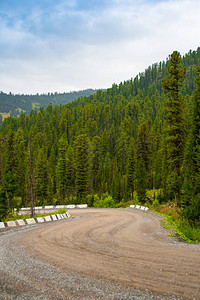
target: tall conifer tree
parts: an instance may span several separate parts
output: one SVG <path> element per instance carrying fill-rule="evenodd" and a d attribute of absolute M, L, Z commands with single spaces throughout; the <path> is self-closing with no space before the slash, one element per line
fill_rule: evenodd
<path fill-rule="evenodd" d="M 143 202 L 145 201 L 146 191 L 148 187 L 151 176 L 150 175 L 150 162 L 151 158 L 152 138 L 152 133 L 149 126 L 146 121 L 142 122 L 138 129 L 138 133 L 136 143 L 136 154 L 137 162 L 136 175 L 137 179 L 136 190 L 140 201 Z"/>
<path fill-rule="evenodd" d="M 195 222 L 200 220 L 200 64 L 196 69 L 196 77 L 195 81 L 196 83 L 196 87 L 193 96 L 192 114 L 191 121 L 191 126 L 188 138 L 185 154 L 183 167 L 184 175 L 183 173 L 184 179 L 183 189 L 184 193 L 184 214 L 191 222 Z"/>
<path fill-rule="evenodd" d="M 134 139 L 133 138 L 130 142 L 129 151 L 128 161 L 127 174 L 127 185 L 128 191 L 131 195 L 131 199 L 133 200 L 133 194 L 135 189 L 135 185 L 136 169 L 136 156 L 134 143 Z"/>
<path fill-rule="evenodd" d="M 180 54 L 175 50 L 170 57 L 168 69 L 169 75 L 166 76 L 162 82 L 163 91 L 166 95 L 166 137 L 168 157 L 168 163 L 169 167 L 168 180 L 169 186 L 171 190 L 175 195 L 175 207 L 180 206 L 180 200 L 181 178 L 181 165 L 183 156 L 184 134 L 185 125 L 184 118 L 184 101 L 183 97 L 181 93 L 181 88 L 186 75 L 186 69 L 182 67 L 181 62 L 181 58 Z"/>
<path fill-rule="evenodd" d="M 59 140 L 59 149 L 58 147 L 59 156 L 57 168 L 57 172 L 58 188 L 59 199 L 62 203 L 63 202 L 66 196 L 67 192 L 67 182 L 66 167 L 66 163 L 67 143 L 63 137 Z"/>
<path fill-rule="evenodd" d="M 80 202 L 85 201 L 85 197 L 86 197 L 88 192 L 89 182 L 91 172 L 91 168 L 90 155 L 91 155 L 89 138 L 84 134 L 77 136 L 77 138 L 75 144 L 75 155 L 76 175 L 76 190 L 77 202 Z"/>

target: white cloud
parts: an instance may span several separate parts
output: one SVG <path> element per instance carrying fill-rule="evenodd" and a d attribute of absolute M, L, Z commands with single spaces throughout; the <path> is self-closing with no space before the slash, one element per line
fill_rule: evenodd
<path fill-rule="evenodd" d="M 174 50 L 178 50 L 183 54 L 191 49 L 196 50 L 199 45 L 198 39 L 200 24 L 200 2 L 195 0 L 157 1 L 119 1 L 115 0 L 107 2 L 107 6 L 94 10 L 77 10 L 77 1 L 63 2 L 47 12 L 36 8 L 23 20 L 15 17 L 12 26 L 0 19 L 0 90 L 7 92 L 23 93 L 60 92 L 88 88 L 103 88 L 111 86 L 114 82 L 118 83 L 135 76 L 153 63 L 163 60 Z"/>

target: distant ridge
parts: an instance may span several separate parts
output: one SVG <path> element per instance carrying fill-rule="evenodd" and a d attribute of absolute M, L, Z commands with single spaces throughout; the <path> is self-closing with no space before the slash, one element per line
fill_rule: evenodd
<path fill-rule="evenodd" d="M 45 109 L 51 102 L 53 106 L 62 104 L 63 105 L 73 101 L 79 98 L 86 97 L 94 94 L 98 90 L 90 89 L 85 89 L 87 90 L 74 91 L 67 93 L 60 93 L 54 92 L 56 93 L 40 94 L 32 95 L 16 94 L 16 95 L 11 93 L 7 94 L 3 92 L 0 92 L 0 112 L 3 118 L 9 115 L 15 117 L 17 117 L 20 113 L 25 112 L 23 113 L 29 114 L 32 109 L 37 110 L 43 106 Z"/>
<path fill-rule="evenodd" d="M 150 97 L 156 93 L 162 94 L 161 82 L 163 77 L 168 73 L 167 67 L 169 58 L 165 59 L 167 60 L 157 63 L 155 63 L 148 67 L 144 72 L 140 73 L 135 77 L 120 83 L 121 84 L 113 84 L 112 88 L 98 90 L 90 89 L 65 93 L 54 93 L 30 95 L 15 95 L 11 93 L 7 94 L 0 91 L 0 125 L 6 116 L 18 117 L 22 113 L 29 114 L 33 110 L 39 110 L 40 106 L 46 108 L 51 103 L 54 105 L 62 105 L 70 103 L 78 99 L 78 102 L 72 104 L 72 106 L 81 103 L 83 104 L 82 98 L 84 98 L 84 105 L 91 102 L 94 94 L 98 93 L 98 101 L 104 101 L 104 103 L 109 102 L 109 97 L 115 94 L 122 94 L 124 97 L 129 98 L 137 96 Z M 187 68 L 187 74 L 185 82 L 185 86 L 182 92 L 185 95 L 191 95 L 194 88 L 194 82 L 195 76 L 194 69 L 200 62 L 200 48 L 199 46 L 195 52 L 191 50 L 182 57 L 182 64 Z"/>

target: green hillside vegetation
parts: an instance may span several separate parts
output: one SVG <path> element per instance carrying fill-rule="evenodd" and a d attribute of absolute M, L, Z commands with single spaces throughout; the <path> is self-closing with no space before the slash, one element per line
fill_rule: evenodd
<path fill-rule="evenodd" d="M 88 97 L 84 97 L 64 105 L 55 105 L 49 104 L 45 110 L 42 106 L 38 111 L 31 111 L 29 115 L 22 114 L 17 118 L 9 117 L 4 120 L 0 133 L 0 218 L 4 218 L 12 208 L 19 206 L 27 206 L 31 204 L 31 198 L 37 206 L 50 204 L 87 203 L 91 206 L 118 207 L 124 207 L 130 203 L 134 204 L 138 203 L 156 208 L 157 206 L 168 207 L 168 200 L 181 222 L 192 228 L 198 228 L 200 220 L 200 47 L 195 51 L 191 51 L 182 58 L 176 51 L 171 54 L 167 60 L 153 65 L 134 78 L 119 84 L 115 84 L 104 92 L 100 90 Z"/>
<path fill-rule="evenodd" d="M 96 90 L 90 89 L 86 89 L 88 90 L 76 91 L 68 93 L 54 93 L 31 95 L 15 95 L 11 93 L 7 94 L 6 93 L 0 92 L 0 114 L 6 115 L 7 113 L 11 116 L 16 117 L 23 112 L 27 114 L 28 114 L 33 110 L 39 110 L 39 108 L 43 106 L 45 109 L 51 102 L 54 105 L 66 104 L 79 98 L 84 97 L 90 96 L 96 92 Z M 2 121 L 0 118 L 0 125 Z"/>

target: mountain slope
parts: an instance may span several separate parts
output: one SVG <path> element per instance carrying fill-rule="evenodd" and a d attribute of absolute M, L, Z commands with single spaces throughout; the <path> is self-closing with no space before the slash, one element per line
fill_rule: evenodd
<path fill-rule="evenodd" d="M 175 183 L 173 172 L 169 173 L 169 164 L 172 160 L 169 156 L 168 147 L 169 143 L 168 128 L 166 112 L 166 95 L 162 92 L 161 83 L 162 79 L 168 72 L 169 60 L 148 68 L 144 73 L 139 75 L 135 78 L 113 86 L 105 91 L 98 90 L 95 94 L 76 100 L 65 105 L 55 105 L 49 104 L 46 109 L 42 108 L 27 115 L 23 113 L 17 118 L 9 117 L 3 122 L 0 132 L 0 185 L 4 200 L 8 187 L 10 192 L 11 208 L 20 199 L 22 205 L 30 205 L 30 178 L 33 178 L 36 203 L 39 206 L 45 204 L 86 202 L 90 205 L 103 206 L 116 206 L 122 201 L 131 200 L 143 204 L 147 201 L 146 190 L 152 190 L 150 200 L 152 204 L 155 200 L 161 202 L 174 197 L 173 183 Z M 181 91 L 184 100 L 181 109 L 181 115 L 183 134 L 181 141 L 182 152 L 179 158 L 181 174 L 179 185 L 182 191 L 193 187 L 194 182 L 199 182 L 199 162 L 198 145 L 193 146 L 189 139 L 192 135 L 191 128 L 195 128 L 195 136 L 198 136 L 198 120 L 199 112 L 198 99 L 200 98 L 199 89 L 195 89 L 195 98 L 193 93 L 195 86 L 195 68 L 200 62 L 200 48 L 196 51 L 191 51 L 182 58 L 182 64 L 187 70 L 187 76 Z M 200 217 L 200 206 L 199 195 L 195 196 L 193 201 L 186 199 L 186 193 L 180 196 L 183 206 L 199 207 L 199 212 L 194 217 L 193 210 L 189 211 L 192 220 Z M 155 189 L 159 191 L 159 198 L 155 199 Z M 190 187 L 184 187 L 184 181 L 190 182 Z M 194 116 L 193 102 L 196 101 L 196 111 Z M 196 167 L 191 165 L 196 163 Z"/>
<path fill-rule="evenodd" d="M 9 114 L 15 117 L 21 113 L 24 112 L 28 115 L 32 109 L 38 109 L 43 106 L 45 108 L 46 108 L 48 104 L 52 103 L 54 105 L 58 104 L 58 105 L 67 103 L 73 101 L 78 98 L 90 96 L 92 94 L 96 92 L 96 90 L 90 89 L 86 89 L 88 90 L 76 91 L 68 93 L 51 93 L 39 95 L 40 94 L 34 95 L 20 95 L 8 94 L 1 92 L 0 95 L 0 113 Z"/>

